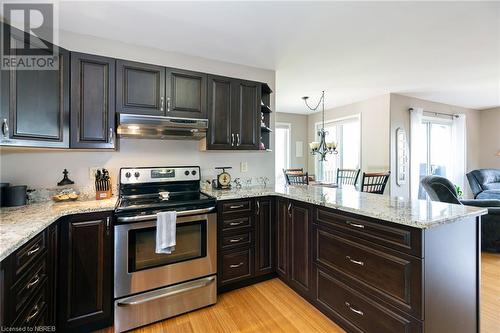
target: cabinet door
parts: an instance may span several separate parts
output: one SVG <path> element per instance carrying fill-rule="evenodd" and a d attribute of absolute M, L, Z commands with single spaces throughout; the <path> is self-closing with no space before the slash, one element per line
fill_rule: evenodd
<path fill-rule="evenodd" d="M 207 149 L 233 149 L 234 137 L 234 133 L 231 132 L 232 100 L 232 89 L 234 82 L 232 79 L 228 78 L 213 76 L 209 76 L 208 81 L 209 90 L 208 93 L 208 108 L 209 126 L 207 136 Z"/>
<path fill-rule="evenodd" d="M 255 264 L 256 262 L 255 275 L 261 275 L 271 273 L 274 271 L 274 230 L 272 220 L 272 198 L 256 198 L 256 221 L 255 225 L 256 243 L 256 257 Z"/>
<path fill-rule="evenodd" d="M 276 198 L 276 217 L 277 227 L 276 244 L 276 248 L 277 254 L 276 259 L 277 270 L 281 277 L 288 278 L 289 266 L 289 249 L 288 245 L 289 239 L 289 229 L 288 225 L 289 215 L 290 210 L 288 200 L 280 197 Z"/>
<path fill-rule="evenodd" d="M 165 116 L 165 67 L 147 64 L 121 60 L 117 60 L 116 67 L 117 65 L 116 84 L 117 112 L 124 113 L 161 116 Z"/>
<path fill-rule="evenodd" d="M 247 150 L 259 150 L 260 128 L 260 111 L 261 89 L 261 84 L 254 82 L 238 80 L 235 80 L 233 96 L 234 106 L 232 112 L 232 133 L 236 135 L 235 142 L 236 149 Z"/>
<path fill-rule="evenodd" d="M 72 53 L 71 58 L 71 139 L 70 146 L 73 148 L 115 148 L 115 59 L 79 53 Z"/>
<path fill-rule="evenodd" d="M 2 117 L 1 136 L 1 145 L 65 148 L 69 147 L 69 52 L 59 47 L 59 70 L 28 70 L 1 70 L 2 92 L 1 113 Z M 24 40 L 14 32 L 11 38 L 20 45 Z M 47 51 L 47 56 L 52 56 L 51 52 Z"/>
<path fill-rule="evenodd" d="M 206 93 L 207 89 L 207 76 L 206 74 L 182 70 L 177 69 L 167 68 L 166 79 L 167 102 L 166 109 L 167 111 L 166 116 L 189 118 L 206 119 L 207 115 L 206 107 L 207 103 L 207 97 Z"/>
<path fill-rule="evenodd" d="M 305 293 L 309 293 L 311 285 L 310 286 L 311 281 L 312 249 L 310 245 L 310 240 L 311 216 L 310 207 L 306 204 L 296 202 L 292 202 L 290 208 L 290 255 L 291 259 L 290 280 L 291 284 L 296 289 Z"/>
<path fill-rule="evenodd" d="M 60 225 L 61 230 L 60 262 L 59 267 L 58 328 L 63 331 L 78 330 L 91 330 L 110 325 L 112 312 L 112 275 L 113 269 L 112 254 L 112 238 L 111 213 L 96 213 L 70 216 L 62 220 Z"/>

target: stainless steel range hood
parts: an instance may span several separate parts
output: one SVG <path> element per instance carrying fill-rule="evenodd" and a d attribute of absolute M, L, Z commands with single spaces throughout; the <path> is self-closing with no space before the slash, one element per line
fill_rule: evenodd
<path fill-rule="evenodd" d="M 118 124 L 117 133 L 122 137 L 136 138 L 159 139 L 195 140 L 200 140 L 206 136 L 208 125 L 208 119 L 194 119 L 170 117 L 129 114 L 120 114 L 118 118 Z"/>

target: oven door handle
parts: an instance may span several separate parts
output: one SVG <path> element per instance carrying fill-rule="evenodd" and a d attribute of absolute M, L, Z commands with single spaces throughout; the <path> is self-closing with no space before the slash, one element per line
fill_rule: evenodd
<path fill-rule="evenodd" d="M 179 285 L 165 288 L 162 290 L 156 291 L 143 295 L 133 296 L 117 302 L 117 305 L 122 307 L 127 306 L 131 306 L 138 305 L 162 298 L 168 297 L 200 288 L 204 287 L 211 283 L 215 280 L 215 276 L 210 276 L 197 281 L 193 281 Z M 148 294 L 153 294 L 152 296 L 148 296 Z"/>
<path fill-rule="evenodd" d="M 118 217 L 117 220 L 119 222 L 137 222 L 149 220 L 153 219 L 157 217 L 157 214 L 151 214 L 149 215 L 130 216 L 128 217 Z M 209 213 L 215 211 L 216 207 L 208 207 L 210 208 L 197 209 L 193 210 L 179 211 L 177 213 L 177 217 L 180 217 L 190 215 L 196 215 Z"/>

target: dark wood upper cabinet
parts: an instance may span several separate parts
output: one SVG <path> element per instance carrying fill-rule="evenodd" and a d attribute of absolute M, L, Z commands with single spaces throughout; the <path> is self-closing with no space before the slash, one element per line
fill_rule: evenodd
<path fill-rule="evenodd" d="M 71 139 L 70 144 L 71 148 L 115 148 L 115 59 L 79 53 L 72 53 L 71 58 Z"/>
<path fill-rule="evenodd" d="M 255 275 L 262 275 L 274 272 L 275 267 L 274 262 L 275 262 L 274 255 L 274 236 L 273 209 L 272 198 L 266 197 L 268 198 L 259 198 L 255 199 L 256 206 L 255 233 L 256 260 L 255 261 L 256 266 L 255 269 Z"/>
<path fill-rule="evenodd" d="M 276 269 L 279 275 L 284 279 L 288 279 L 289 267 L 289 220 L 290 208 L 288 200 L 284 198 L 278 197 L 276 199 L 276 259 Z"/>
<path fill-rule="evenodd" d="M 205 119 L 207 118 L 207 74 L 171 68 L 167 68 L 166 77 L 166 115 L 174 117 Z"/>
<path fill-rule="evenodd" d="M 260 111 L 261 89 L 261 84 L 254 82 L 238 80 L 235 80 L 234 89 L 235 89 L 234 98 L 235 106 L 232 112 L 232 131 L 235 135 L 235 148 L 243 150 L 255 150 L 259 149 L 260 126 Z"/>
<path fill-rule="evenodd" d="M 161 116 L 165 116 L 166 112 L 165 87 L 165 67 L 141 63 L 122 60 L 117 60 L 116 87 L 116 100 L 117 112 L 124 113 Z"/>
<path fill-rule="evenodd" d="M 1 93 L 1 112 L 0 145 L 64 148 L 69 148 L 69 51 L 56 47 L 59 53 L 57 70 L 44 69 L 36 70 L 25 70 L 21 69 L 1 70 L 1 82 L 2 86 Z M 19 45 L 24 43 L 22 35 L 13 29 L 12 39 Z M 46 56 L 52 56 L 51 51 L 46 51 Z"/>
<path fill-rule="evenodd" d="M 261 85 L 260 83 L 236 79 L 214 76 L 209 76 L 208 81 L 208 113 L 209 125 L 206 149 L 211 150 L 255 150 L 259 149 L 260 121 L 260 107 Z"/>
<path fill-rule="evenodd" d="M 289 215 L 290 221 L 289 225 L 290 229 L 289 233 L 290 237 L 290 245 L 289 243 L 291 264 L 290 269 L 290 282 L 294 288 L 300 292 L 307 294 L 311 291 L 312 256 L 311 235 L 311 206 L 308 204 L 292 201 L 289 207 Z"/>
<path fill-rule="evenodd" d="M 60 237 L 58 299 L 58 330 L 64 331 L 79 330 L 89 331 L 110 325 L 112 321 L 112 274 L 113 270 L 112 249 L 112 236 L 113 232 L 112 219 L 112 212 L 104 212 L 102 213 L 81 214 L 66 217 L 60 223 Z"/>
<path fill-rule="evenodd" d="M 208 103 L 209 113 L 208 111 L 209 126 L 207 136 L 207 149 L 233 149 L 232 144 L 234 141 L 234 136 L 231 132 L 232 128 L 231 123 L 233 98 L 232 93 L 234 83 L 232 79 L 228 78 L 213 76 L 209 76 L 208 81 L 209 92 L 208 95 Z"/>

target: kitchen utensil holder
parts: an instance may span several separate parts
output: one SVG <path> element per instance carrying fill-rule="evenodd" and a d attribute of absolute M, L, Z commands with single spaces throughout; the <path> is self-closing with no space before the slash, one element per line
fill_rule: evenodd
<path fill-rule="evenodd" d="M 112 181 L 108 180 L 106 185 L 108 185 L 104 187 L 108 189 L 106 190 L 96 190 L 96 200 L 101 200 L 108 199 L 112 197 L 112 189 L 111 182 Z"/>

